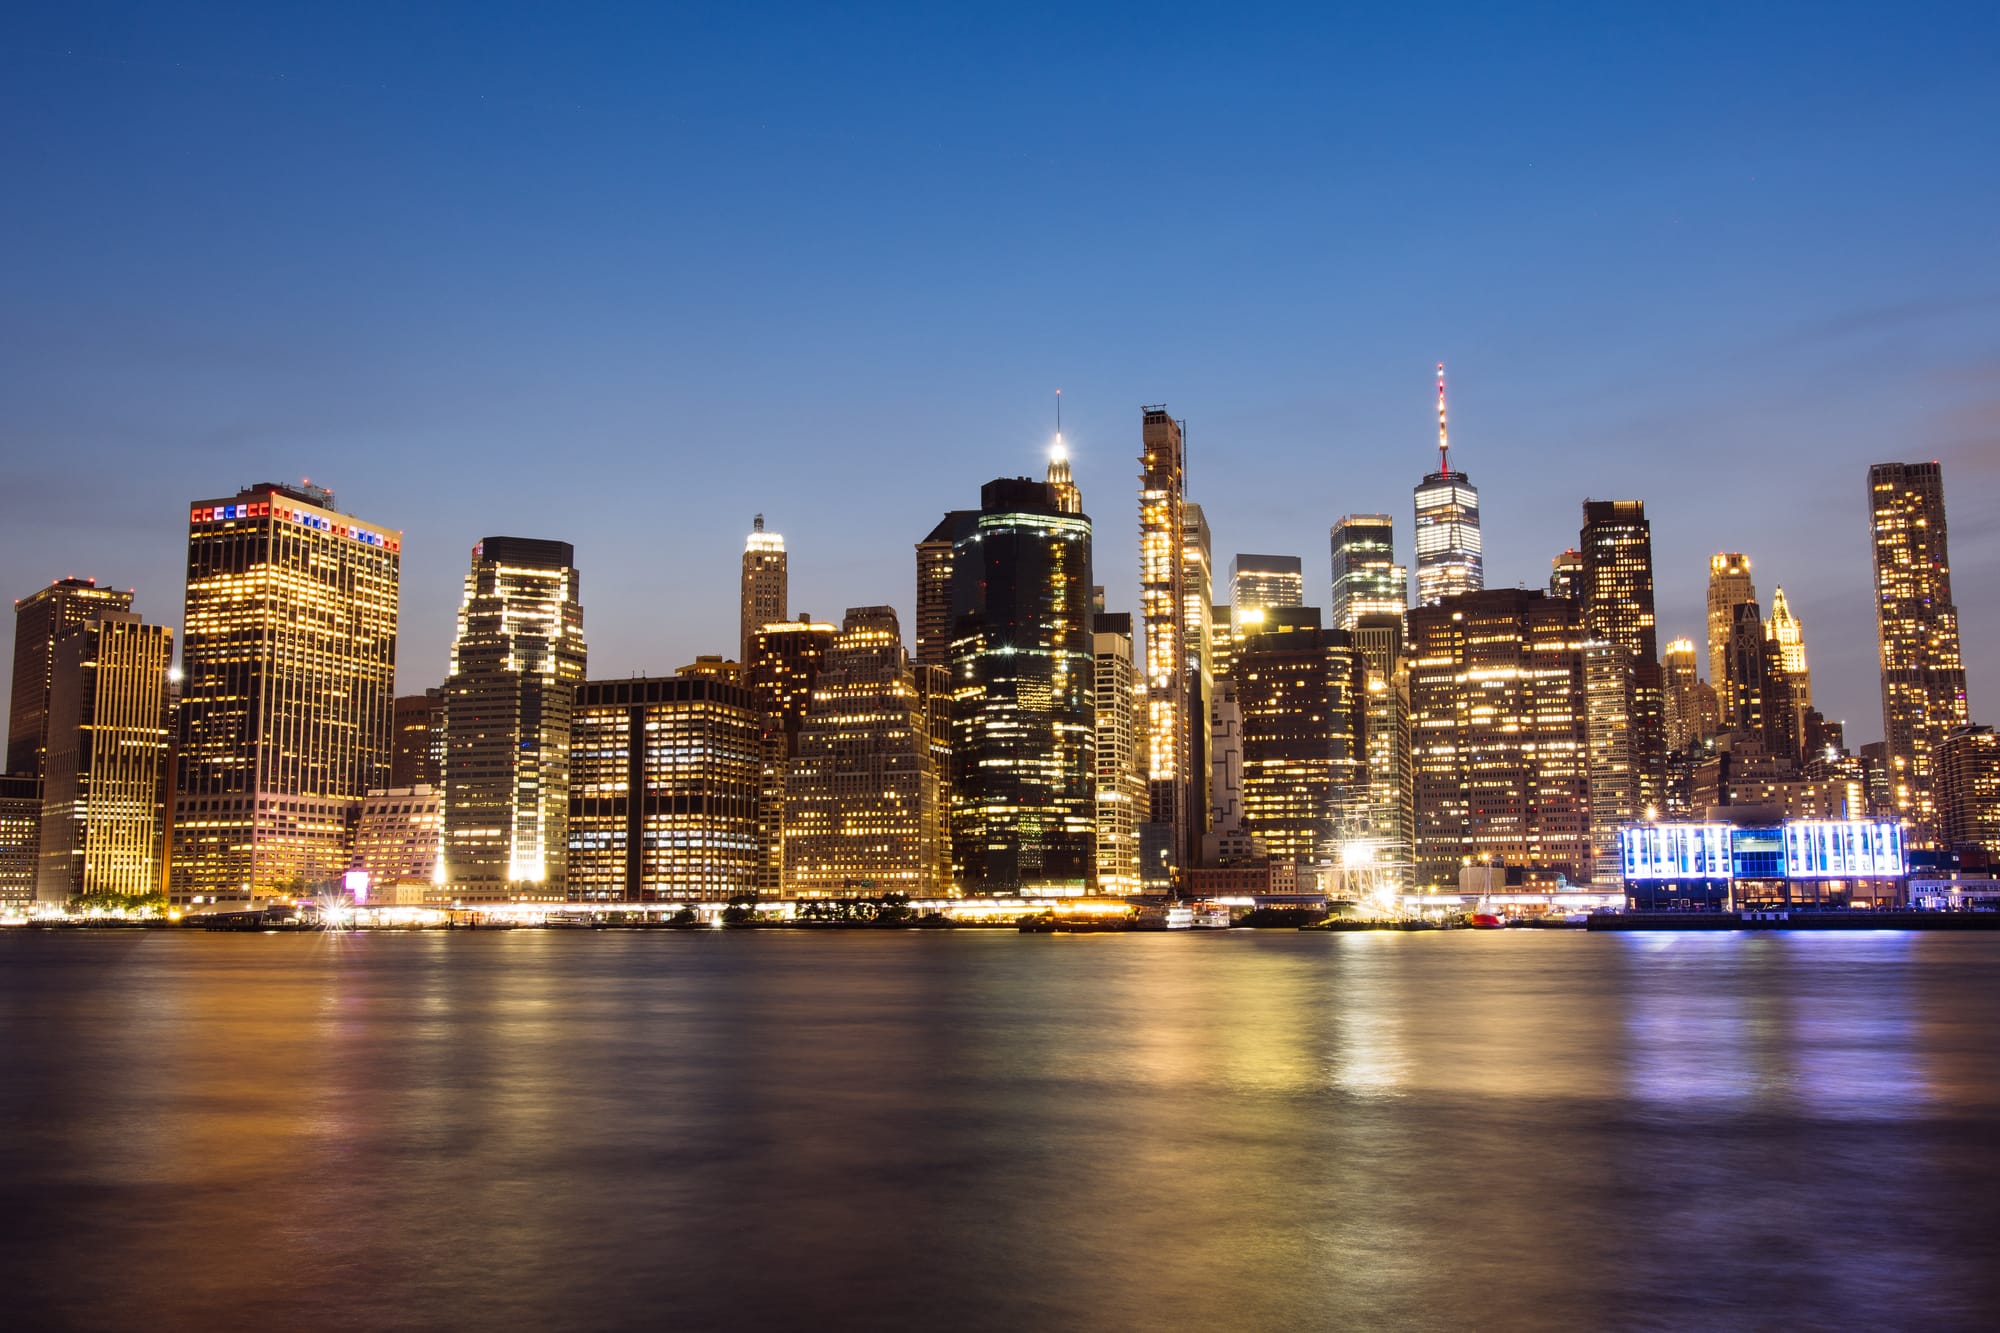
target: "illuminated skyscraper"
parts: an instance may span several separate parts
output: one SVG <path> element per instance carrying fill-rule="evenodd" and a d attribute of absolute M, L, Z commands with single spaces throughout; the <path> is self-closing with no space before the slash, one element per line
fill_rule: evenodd
<path fill-rule="evenodd" d="M 1236 613 L 1234 607 L 1228 604 L 1213 605 L 1210 629 L 1210 655 L 1212 674 L 1218 684 L 1230 675 L 1237 633 L 1235 626 Z M 1245 615 L 1261 614 L 1253 612 Z"/>
<path fill-rule="evenodd" d="M 349 865 L 348 831 L 366 792 L 386 786 L 391 760 L 401 534 L 339 512 L 324 487 L 264 483 L 226 499 L 196 502 L 191 512 L 183 638 L 183 669 L 170 890 L 175 902 L 232 900 L 314 891 L 335 881 Z"/>
<path fill-rule="evenodd" d="M 1343 631 L 1322 629 L 1318 608 L 1268 609 L 1262 622 L 1247 634 L 1235 664 L 1235 690 L 1242 718 L 1244 827 L 1276 860 L 1320 863 L 1331 857 L 1346 816 L 1365 800 L 1365 674 L 1362 660 Z"/>
<path fill-rule="evenodd" d="M 1141 828 L 1143 875 L 1149 887 L 1169 887 L 1176 873 L 1194 864 L 1197 838 L 1189 820 L 1189 784 L 1202 778 L 1193 767 L 1189 688 L 1183 630 L 1185 603 L 1185 465 L 1182 429 L 1163 405 L 1143 407 L 1140 494 L 1140 550 L 1141 616 L 1144 628 L 1144 674 L 1148 690 L 1145 724 L 1149 805 L 1147 824 Z"/>
<path fill-rule="evenodd" d="M 1766 622 L 1766 630 L 1773 642 L 1779 666 L 1788 678 L 1795 708 L 1801 715 L 1812 706 L 1811 685 L 1802 625 L 1791 610 L 1783 588 L 1779 586 L 1774 589 L 1770 619 Z"/>
<path fill-rule="evenodd" d="M 1261 609 L 1303 606 L 1304 583 L 1300 557 L 1262 554 L 1237 554 L 1232 560 L 1230 577 L 1231 609 Z"/>
<path fill-rule="evenodd" d="M 1657 662 L 1654 586 L 1649 522 L 1640 500 L 1620 501 L 1584 501 L 1581 534 L 1581 590 L 1585 628 L 1600 639 L 1619 645 L 1629 657 Z"/>
<path fill-rule="evenodd" d="M 63 578 L 15 603 L 16 621 L 7 762 L 7 773 L 41 779 L 55 644 L 91 622 L 103 611 L 129 612 L 134 592 L 97 587 L 94 579 Z"/>
<path fill-rule="evenodd" d="M 1095 858 L 1098 892 L 1123 896 L 1140 892 L 1138 828 L 1145 812 L 1147 786 L 1141 770 L 1143 751 L 1139 720 L 1144 687 L 1134 662 L 1131 615 L 1098 613 L 1093 620 L 1095 723 L 1096 804 Z"/>
<path fill-rule="evenodd" d="M 1993 857 L 2000 857 L 2000 737 L 1991 726 L 1965 725 L 1949 729 L 1934 748 L 1933 763 L 1938 846 L 1948 849 L 1977 845 Z"/>
<path fill-rule="evenodd" d="M 167 676 L 172 660 L 172 631 L 125 612 L 101 611 L 94 621 L 57 642 L 53 657 L 41 818 L 38 898 L 56 906 L 83 895 L 105 893 L 145 897 L 164 889 L 158 881 L 168 746 Z"/>
<path fill-rule="evenodd" d="M 757 819 L 757 890 L 775 897 L 783 890 L 783 835 L 786 777 L 812 697 L 815 683 L 839 631 L 831 623 L 813 623 L 803 614 L 799 620 L 766 625 L 758 631 L 744 675 L 763 720 L 763 743 Z"/>
<path fill-rule="evenodd" d="M 1064 513 L 1079 514 L 1083 512 L 1080 491 L 1074 481 L 1066 446 L 1058 429 L 1051 451 L 1045 479 L 1055 495 L 1058 508 Z"/>
<path fill-rule="evenodd" d="M 1350 634 L 1365 671 L 1366 816 L 1361 835 L 1369 842 L 1368 859 L 1399 890 L 1413 887 L 1412 862 L 1415 836 L 1408 668 L 1404 642 L 1404 612 L 1377 612 L 1361 616 Z"/>
<path fill-rule="evenodd" d="M 748 665 L 756 632 L 765 625 L 785 621 L 788 617 L 787 607 L 788 583 L 787 555 L 782 535 L 765 531 L 763 514 L 754 516 L 752 533 L 747 538 L 742 560 L 740 612 L 739 663 Z"/>
<path fill-rule="evenodd" d="M 954 550 L 953 751 L 953 856 L 970 894 L 1005 894 L 1028 890 L 1081 892 L 1093 881 L 1096 818 L 1091 618 L 1091 524 L 1087 516 L 1065 512 L 1050 485 L 1026 479 L 999 479 L 983 487 L 978 517 Z"/>
<path fill-rule="evenodd" d="M 1578 880 L 1590 867 L 1590 796 L 1586 770 L 1587 717 L 1579 604 L 1535 591 L 1496 589 L 1462 596 L 1441 606 L 1416 608 L 1409 615 L 1410 698 L 1419 880 L 1425 884 L 1456 886 L 1460 866 L 1492 858 L 1516 865 L 1559 870 Z"/>
<path fill-rule="evenodd" d="M 752 891 L 756 867 L 756 813 L 763 721 L 747 689 L 735 681 L 705 676 L 588 681 L 576 691 L 569 782 L 567 898 L 573 902 L 715 902 Z"/>
<path fill-rule="evenodd" d="M 1196 861 L 1210 824 L 1209 804 L 1211 763 L 1210 732 L 1214 680 L 1212 650 L 1213 626 L 1213 581 L 1212 536 L 1200 504 L 1188 501 L 1184 506 L 1184 555 L 1182 640 L 1187 654 L 1189 757 L 1186 823 L 1194 843 L 1193 853 Z"/>
<path fill-rule="evenodd" d="M 1707 645 L 1710 681 L 1718 693 L 1725 723 L 1731 719 L 1726 683 L 1728 679 L 1727 661 L 1736 605 L 1757 600 L 1749 558 L 1738 551 L 1712 555 L 1707 593 Z"/>
<path fill-rule="evenodd" d="M 893 607 L 850 608 L 812 685 L 809 705 L 786 778 L 783 817 L 783 888 L 788 896 L 853 896 L 892 893 L 929 897 L 949 892 L 945 774 L 940 771 L 931 742 L 930 703 L 915 674 L 937 669 L 910 662 Z"/>
<path fill-rule="evenodd" d="M 564 896 L 569 801 L 571 729 L 576 690 L 587 671 L 579 574 L 571 545 L 565 542 L 493 535 L 473 547 L 445 691 L 445 880 L 460 899 L 556 898 Z"/>
<path fill-rule="evenodd" d="M 1618 837 L 1620 827 L 1640 818 L 1646 810 L 1639 797 L 1633 705 L 1633 660 L 1619 645 L 1594 637 L 1583 644 L 1588 780 L 1592 853 L 1590 879 L 1599 886 L 1623 883 Z"/>
<path fill-rule="evenodd" d="M 1794 764 L 1799 760 L 1800 742 L 1798 715 L 1792 703 L 1790 682 L 1779 660 L 1777 647 L 1765 629 L 1757 603 L 1738 603 L 1732 610 L 1733 619 L 1726 661 L 1728 693 L 1727 714 L 1734 719 L 1728 729 L 1731 733 L 1756 735 L 1765 751 L 1776 762 Z"/>
<path fill-rule="evenodd" d="M 1617 799 L 1637 813 L 1665 808 L 1666 759 L 1665 694 L 1658 653 L 1650 524 L 1641 501 L 1631 500 L 1585 501 L 1580 535 L 1581 573 L 1580 591 L 1583 627 L 1592 638 L 1615 645 L 1624 656 L 1627 696 L 1622 709 L 1628 729 L 1629 790 Z M 1615 839 L 1606 838 L 1602 848 L 1615 853 Z M 1602 770 L 1593 777 L 1600 786 L 1607 780 Z"/>
<path fill-rule="evenodd" d="M 1446 597 L 1484 588 L 1478 493 L 1466 473 L 1453 470 L 1449 463 L 1444 366 L 1438 365 L 1438 430 L 1439 470 L 1426 476 L 1415 490 L 1415 546 L 1419 604 L 1434 605 Z"/>
<path fill-rule="evenodd" d="M 1718 725 L 1717 708 L 1713 689 L 1703 684 L 1699 677 L 1700 660 L 1694 640 L 1680 637 L 1668 643 L 1663 651 L 1662 661 L 1667 749 L 1674 753 L 1683 752 L 1714 735 Z"/>
<path fill-rule="evenodd" d="M 28 775 L 0 776 L 0 915 L 17 916 L 24 914 L 35 899 L 38 871 L 40 805 L 38 780 Z"/>
<path fill-rule="evenodd" d="M 1583 553 L 1575 548 L 1567 548 L 1552 558 L 1548 592 L 1550 596 L 1583 602 L 1585 595 L 1585 573 Z"/>
<path fill-rule="evenodd" d="M 1351 632 L 1365 615 L 1394 614 L 1400 619 L 1408 607 L 1408 570 L 1394 560 L 1393 518 L 1385 514 L 1356 514 L 1342 517 L 1331 529 L 1332 593 L 1330 622 L 1333 628 Z"/>
<path fill-rule="evenodd" d="M 1969 723 L 1965 673 L 1952 591 L 1941 465 L 1934 463 L 1877 463 L 1869 472 L 1874 542 L 1874 564 L 1885 734 L 1894 812 L 1918 823 L 1919 845 L 1935 823 L 1931 752 L 1949 729 Z"/>

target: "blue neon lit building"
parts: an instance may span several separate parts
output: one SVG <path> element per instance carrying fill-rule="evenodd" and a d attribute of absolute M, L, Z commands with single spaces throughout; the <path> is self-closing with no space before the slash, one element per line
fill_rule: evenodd
<path fill-rule="evenodd" d="M 1770 903 L 1846 906 L 1857 897 L 1874 901 L 1898 896 L 1908 871 L 1901 824 L 1885 820 L 1785 820 L 1749 814 L 1739 822 L 1718 821 L 1633 824 L 1619 830 L 1619 840 L 1628 906 L 1634 910 L 1723 910 Z"/>

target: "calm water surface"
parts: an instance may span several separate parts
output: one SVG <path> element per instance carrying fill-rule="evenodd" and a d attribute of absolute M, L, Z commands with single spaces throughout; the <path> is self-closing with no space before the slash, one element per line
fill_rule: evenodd
<path fill-rule="evenodd" d="M 2000 1317 L 2000 935 L 1588 936 L 1578 933 L 1025 937 L 1009 933 L 459 933 L 281 936 L 10 932 L 0 936 L 0 1322 L 11 1328 L 1590 1328 L 1991 1327 Z"/>

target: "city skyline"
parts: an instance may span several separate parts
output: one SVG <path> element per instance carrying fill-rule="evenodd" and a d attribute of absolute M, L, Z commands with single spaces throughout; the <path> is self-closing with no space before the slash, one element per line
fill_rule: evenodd
<path fill-rule="evenodd" d="M 586 601 L 587 626 L 593 647 L 592 677 L 665 675 L 702 654 L 729 656 L 729 641 L 711 642 L 699 636 L 708 617 L 675 618 L 669 612 L 706 605 L 728 619 L 741 620 L 741 592 L 737 567 L 747 524 L 739 524 L 737 535 L 717 554 L 708 580 L 722 588 L 721 601 L 696 575 L 677 581 L 661 578 L 650 601 L 641 590 L 639 604 L 610 604 L 602 594 L 594 606 Z M 1791 612 L 1811 628 L 1815 696 L 1830 720 L 1845 721 L 1851 745 L 1881 739 L 1880 672 L 1875 636 L 1871 543 L 1866 513 L 1857 522 L 1858 533 L 1851 543 L 1863 562 L 1860 587 L 1834 602 L 1859 600 L 1866 622 L 1843 629 L 1837 611 L 1823 619 L 1799 610 L 1814 605 L 1788 590 L 1784 595 Z M 1990 563 L 2000 563 L 2000 553 L 1989 549 L 2000 545 L 2000 530 L 1991 521 L 1981 522 L 1982 509 L 2000 507 L 2000 498 L 1960 494 L 1969 487 L 1955 487 L 1946 463 L 1946 502 L 1952 525 L 1954 581 L 1970 589 L 1972 612 L 1961 624 L 1968 692 L 1976 714 L 1982 698 L 2000 697 L 2000 665 L 1976 647 L 1983 640 L 2000 640 L 2000 636 L 1988 622 L 2000 622 L 2000 616 L 1981 616 L 1978 595 L 1981 555 Z M 1660 643 L 1682 636 L 1704 644 L 1708 626 L 1709 556 L 1704 556 L 1694 573 L 1663 567 L 1659 551 L 1687 546 L 1658 524 L 1654 525 L 1655 579 L 1660 592 Z M 54 574 L 20 590 L 16 601 L 23 601 L 60 579 L 95 579 L 97 588 L 122 587 L 134 592 L 132 606 L 150 622 L 172 628 L 177 641 L 182 631 L 183 575 L 173 568 L 166 586 L 155 588 L 128 577 L 107 578 L 95 572 Z M 399 637 L 396 694 L 407 695 L 440 687 L 449 671 L 450 643 L 458 612 L 455 596 L 444 629 L 441 664 L 435 680 L 420 674 L 427 668 L 409 661 L 413 632 L 405 625 Z M 1774 579 L 1772 568 L 1783 556 L 1760 556 L 1752 550 L 1743 552 L 1750 558 L 1754 578 L 1773 580 L 1769 587 L 1757 587 L 1758 603 L 1767 618 L 1779 578 L 1787 588 L 1817 583 L 1803 561 L 1781 564 Z M 915 586 L 908 570 L 908 553 L 925 534 L 921 531 L 907 542 L 898 543 L 903 568 L 881 604 L 895 607 L 907 627 L 904 631 L 906 646 L 915 652 Z M 1136 580 L 1123 602 L 1118 584 L 1108 583 L 1104 567 L 1135 564 L 1120 544 L 1105 543 L 1107 549 L 1097 557 L 1097 582 L 1106 588 L 1106 610 L 1135 610 L 1138 600 Z M 1329 566 L 1315 580 L 1312 555 L 1301 551 L 1297 557 L 1304 561 L 1305 593 L 1303 605 L 1327 611 L 1330 562 L 1323 554 L 1320 562 Z M 1117 484 L 1119 478 L 1100 465 L 1094 472 L 1081 466 L 1065 432 L 1065 457 L 1075 470 L 1081 491 Z M 1048 465 L 1050 440 L 1021 450 L 1031 464 L 1006 474 L 1030 479 Z M 1411 544 L 1407 514 L 1396 525 L 1398 562 L 1414 564 L 1414 550 L 1404 551 Z M 1546 573 L 1537 581 L 1531 568 L 1515 579 L 1489 580 L 1488 587 L 1535 588 L 1546 582 Z M 804 575 L 808 586 L 827 586 L 828 572 L 801 559 L 793 573 Z M 574 543 L 538 532 L 537 540 L 560 541 L 586 554 L 593 547 L 589 536 L 594 525 L 578 524 L 581 540 Z M 605 652 L 594 647 L 601 640 L 625 644 L 626 658 L 597 667 Z M 405 571 L 413 567 L 408 552 L 435 544 L 406 529 L 403 536 Z M 405 622 L 412 599 L 426 600 L 427 590 L 414 589 L 406 571 L 401 592 Z M 160 524 L 173 532 L 168 540 L 177 548 L 184 547 L 187 532 L 169 517 Z M 829 614 L 794 597 L 793 615 L 805 612 L 824 620 Z M 352 496 L 336 490 L 338 511 L 353 514 Z M 649 624 L 653 627 L 652 646 L 631 631 Z M 1570 543 L 1569 531 L 1558 526 L 1549 540 Z M 11 617 L 1 642 L 11 654 L 13 629 Z M 1225 577 L 1217 581 L 1217 601 L 1229 595 Z M 594 587 L 607 582 L 630 586 L 615 575 L 611 579 L 593 578 Z M 177 516 L 186 505 L 165 505 L 170 514 Z M 1706 680 L 1709 665 L 1704 652 L 1699 662 Z M 1856 644 L 1842 642 L 1857 635 L 1861 658 L 1856 661 Z M 1128 433 L 1136 443 L 1138 432 L 1128 418 Z M 1968 545 L 1975 553 L 1970 560 L 1958 553 Z M 1228 546 L 1227 535 L 1216 537 L 1219 548 Z M 577 555 L 579 566 L 589 564 L 588 554 Z M 1972 517 L 1963 521 L 1956 517 L 1963 507 Z M 428 626 L 421 633 L 426 642 L 434 636 Z M 1643 495 L 1616 498 L 1637 499 L 1651 507 Z M 1866 502 L 1857 498 L 1853 507 L 1860 510 Z M 1199 502 L 1190 486 L 1189 503 Z M 1976 465 L 1968 469 L 1976 479 L 1980 474 Z M 738 631 L 732 628 L 722 632 L 731 638 Z M 1412 578 L 1411 603 L 1417 601 Z M 1666 595 L 1678 585 L 1678 597 Z M 1969 529 L 1969 542 L 1959 535 Z M 1322 552 L 1325 539 L 1323 531 L 1319 539 Z M 1572 510 L 1584 497 L 1571 502 Z M 1587 497 L 1602 501 L 1613 497 Z"/>
<path fill-rule="evenodd" d="M 1217 550 L 1301 555 L 1310 605 L 1324 605 L 1326 529 L 1344 513 L 1389 512 L 1410 565 L 1409 489 L 1429 467 L 1431 368 L 1450 365 L 1453 458 L 1479 485 L 1488 586 L 1540 586 L 1583 498 L 1643 499 L 1653 522 L 1661 638 L 1702 637 L 1702 578 L 1715 551 L 1745 550 L 1813 635 L 1814 702 L 1864 742 L 1880 732 L 1865 511 L 1854 478 L 1875 461 L 1938 458 L 1946 467 L 1972 709 L 2000 696 L 2000 617 L 1981 614 L 1976 592 L 2000 573 L 2000 470 L 1991 460 L 2000 357 L 1980 216 L 1991 184 L 1961 167 L 1990 155 L 1992 85 L 1958 22 L 1880 34 L 1778 15 L 1569 21 L 1559 42 L 1475 21 L 1296 14 L 1261 29 L 1174 15 L 1146 40 L 1206 53 L 1200 84 L 1159 93 L 1113 19 L 1075 15 L 1052 44 L 1027 17 L 940 17 L 920 33 L 805 18 L 780 36 L 652 21 L 566 32 L 560 71 L 527 33 L 489 29 L 463 50 L 445 20 L 386 45 L 366 10 L 275 29 L 204 17 L 42 15 L 1 58 L 8 110 L 47 129 L 15 178 L 47 207 L 0 222 L 24 263 L 0 320 L 0 432 L 10 461 L 0 509 L 0 563 L 19 598 L 69 573 L 136 590 L 142 615 L 180 631 L 178 501 L 308 476 L 407 534 L 399 691 L 444 679 L 464 550 L 491 531 L 573 542 L 593 577 L 592 658 L 606 675 L 666 671 L 737 637 L 735 557 L 758 511 L 791 545 L 791 606 L 833 620 L 849 605 L 892 604 L 912 634 L 908 549 L 967 488 L 995 475 L 1040 476 L 1058 386 L 1077 480 L 1087 496 L 1129 491 L 1133 407 L 1163 400 L 1188 419 L 1188 498 L 1204 507 Z M 1114 610 L 1138 610 L 1131 543 L 1101 539 L 1097 566 Z M 1133 244 L 1129 200 L 1164 181 L 1181 201 Z M 61 511 L 84 459 L 102 521 L 77 525 Z M 1175 319 L 1134 323 L 1126 312 L 1149 292 L 1171 292 Z M 243 200 L 245 231 L 214 227 L 210 198 Z M 1439 179 L 1457 183 L 1478 221 L 1434 205 Z M 145 218 L 107 240 L 72 218 Z M 412 201 L 392 216 L 367 203 L 389 187 Z M 1597 108 L 1588 127 L 1564 114 L 1576 96 Z M 1866 118 L 1832 89 L 1866 87 Z"/>

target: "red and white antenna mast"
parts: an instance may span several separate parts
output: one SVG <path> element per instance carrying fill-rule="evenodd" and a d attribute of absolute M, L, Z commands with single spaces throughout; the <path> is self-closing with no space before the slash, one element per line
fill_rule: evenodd
<path fill-rule="evenodd" d="M 1440 456 L 1440 473 L 1449 472 L 1445 368 L 1443 363 L 1437 363 L 1437 374 L 1438 445 Z"/>

